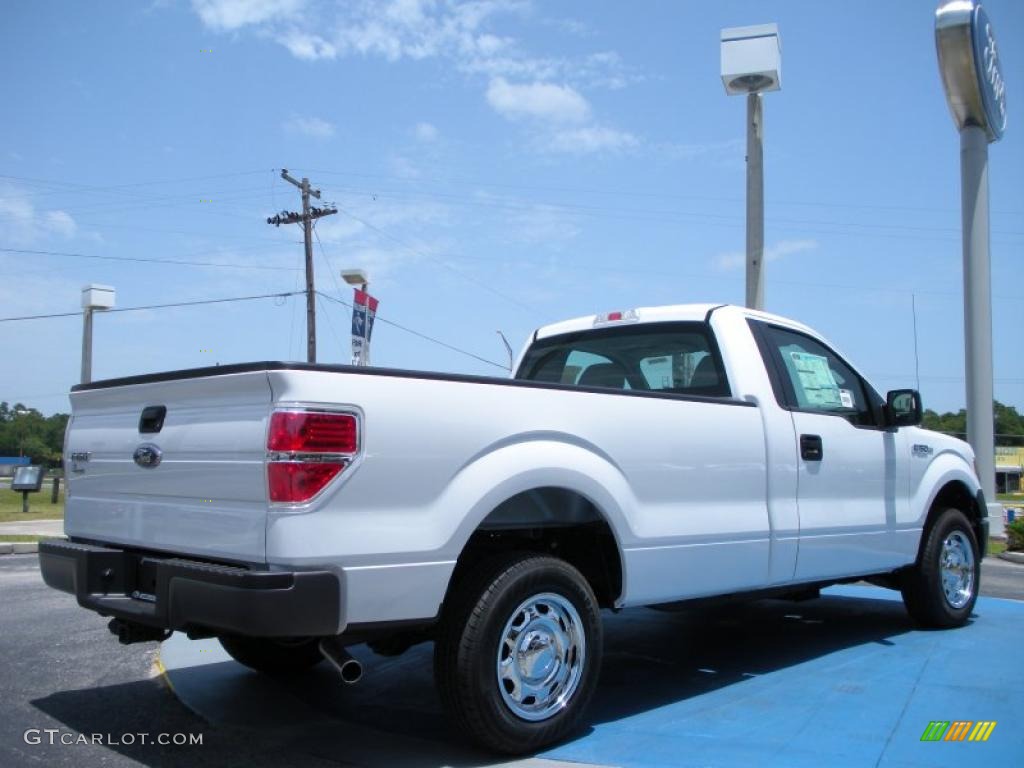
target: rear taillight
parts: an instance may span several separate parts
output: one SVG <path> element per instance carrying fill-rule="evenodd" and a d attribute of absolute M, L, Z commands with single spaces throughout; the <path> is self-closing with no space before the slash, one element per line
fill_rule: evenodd
<path fill-rule="evenodd" d="M 302 410 L 275 411 L 271 416 L 267 441 L 268 499 L 274 503 L 299 504 L 311 500 L 351 464 L 359 449 L 359 423 L 355 414 Z"/>
<path fill-rule="evenodd" d="M 279 411 L 272 414 L 268 438 L 268 450 L 289 452 L 340 453 L 355 454 L 357 446 L 357 424 L 355 416 L 348 414 L 320 412 L 292 411 Z"/>

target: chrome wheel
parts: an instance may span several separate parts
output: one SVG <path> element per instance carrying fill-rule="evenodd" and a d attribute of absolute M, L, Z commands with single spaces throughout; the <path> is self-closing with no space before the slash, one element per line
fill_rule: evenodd
<path fill-rule="evenodd" d="M 945 599 L 952 608 L 957 609 L 963 608 L 973 598 L 975 577 L 975 559 L 972 545 L 969 539 L 962 531 L 957 530 L 950 533 L 943 542 L 940 558 L 940 577 Z"/>
<path fill-rule="evenodd" d="M 533 722 L 545 720 L 566 707 L 579 686 L 586 659 L 586 643 L 583 623 L 577 610 L 567 598 L 553 593 L 543 593 L 529 598 L 517 607 L 503 629 L 497 653 L 497 681 L 505 704 L 519 718 Z"/>

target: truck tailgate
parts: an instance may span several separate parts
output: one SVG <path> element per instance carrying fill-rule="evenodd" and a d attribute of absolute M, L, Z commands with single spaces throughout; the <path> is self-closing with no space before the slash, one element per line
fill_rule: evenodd
<path fill-rule="evenodd" d="M 72 391 L 72 415 L 65 443 L 67 490 L 65 531 L 70 537 L 249 563 L 264 563 L 267 513 L 265 459 L 266 430 L 272 395 L 265 371 L 172 379 Z M 159 431 L 140 432 L 140 419 L 145 408 L 163 406 L 167 410 Z"/>

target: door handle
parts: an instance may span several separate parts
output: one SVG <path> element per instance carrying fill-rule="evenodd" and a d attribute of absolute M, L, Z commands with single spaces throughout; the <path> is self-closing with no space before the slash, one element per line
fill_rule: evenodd
<path fill-rule="evenodd" d="M 822 438 L 818 435 L 809 435 L 805 434 L 800 436 L 800 447 L 801 457 L 808 461 L 821 461 L 823 457 L 823 447 Z"/>

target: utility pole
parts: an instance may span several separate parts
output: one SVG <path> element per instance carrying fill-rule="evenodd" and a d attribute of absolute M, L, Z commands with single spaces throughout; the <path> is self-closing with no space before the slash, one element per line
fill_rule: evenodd
<path fill-rule="evenodd" d="M 312 241 L 312 222 L 316 219 L 337 213 L 337 209 L 332 207 L 320 208 L 310 206 L 310 195 L 320 200 L 320 190 L 312 189 L 308 178 L 302 178 L 301 182 L 292 177 L 286 169 L 281 169 L 282 178 L 300 189 L 302 202 L 302 214 L 286 211 L 267 219 L 267 223 L 278 227 L 282 224 L 301 223 L 303 226 L 304 240 L 307 310 L 307 362 L 316 363 L 316 331 L 314 275 Z"/>

